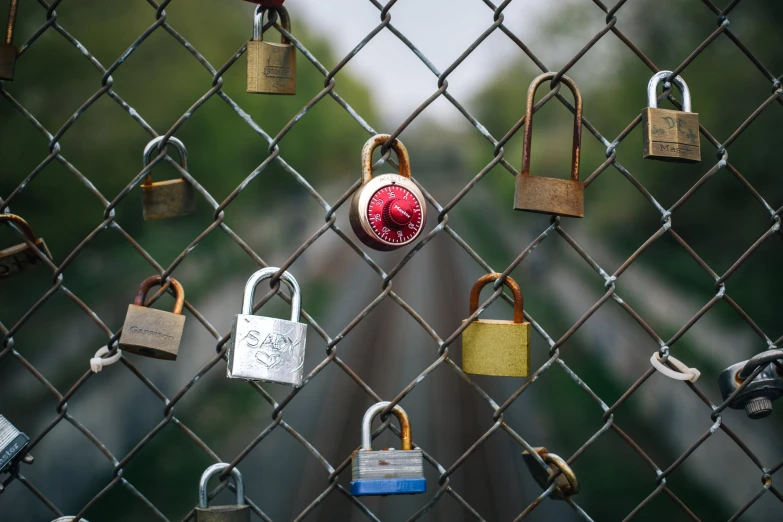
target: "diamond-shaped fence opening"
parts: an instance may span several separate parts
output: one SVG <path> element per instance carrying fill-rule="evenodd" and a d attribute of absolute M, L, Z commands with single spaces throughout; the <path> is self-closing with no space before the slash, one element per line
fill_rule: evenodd
<path fill-rule="evenodd" d="M 777 2 L 633 2 L 573 1 L 538 5 L 517 1 L 412 2 L 353 0 L 325 3 L 291 0 L 292 31 L 285 31 L 274 16 L 265 26 L 267 40 L 289 37 L 297 49 L 297 95 L 289 97 L 255 96 L 245 93 L 245 41 L 251 36 L 253 4 L 213 0 L 109 3 L 38 0 L 19 4 L 14 41 L 18 49 L 15 80 L 0 83 L 0 211 L 23 216 L 52 253 L 50 260 L 12 225 L 0 229 L 1 248 L 26 242 L 30 271 L 0 281 L 0 413 L 29 436 L 33 465 L 16 461 L 1 476 L 0 512 L 4 521 L 50 520 L 64 515 L 95 520 L 193 520 L 199 475 L 214 461 L 241 469 L 252 520 L 780 520 L 783 497 L 776 484 L 783 458 L 776 444 L 780 415 L 754 422 L 725 403 L 715 382 L 722 369 L 780 344 L 781 191 L 776 176 L 781 98 L 780 7 Z M 232 316 L 239 313 L 246 277 L 266 265 L 293 272 L 301 285 L 308 336 L 302 388 L 225 379 Z M 367 249 L 353 234 L 346 211 L 358 183 L 361 146 L 369 136 L 386 132 L 408 145 L 413 177 L 425 195 L 429 221 L 416 243 L 388 254 Z M 524 379 L 477 376 L 462 372 L 461 330 L 473 281 L 491 271 L 520 282 L 532 331 L 530 376 Z M 411 419 L 414 444 L 424 452 L 428 493 L 420 496 L 351 497 L 351 454 L 360 444 L 362 414 L 382 399 L 403 406 Z M 567 178 L 575 98 L 558 81 L 568 75 L 580 85 L 585 106 L 580 180 L 586 183 L 584 220 L 516 213 L 510 205 L 521 156 L 527 82 L 548 70 L 558 74 L 537 91 L 532 175 Z M 156 273 L 184 284 L 186 325 L 176 363 L 125 355 L 94 373 L 89 362 L 102 345 L 115 353 L 125 312 L 142 280 Z M 686 78 L 701 122 L 701 163 L 683 165 L 642 160 L 642 118 L 648 78 L 661 69 Z M 196 188 L 194 214 L 174 220 L 143 221 L 138 185 L 149 170 L 157 180 L 183 177 Z M 540 487 L 521 455 L 539 446 L 561 456 L 580 482 L 579 494 L 557 499 L 565 473 Z M 291 295 L 275 278 L 256 289 L 257 314 L 288 318 Z M 672 356 L 702 371 L 697 382 L 675 382 L 655 370 L 649 359 L 656 352 L 673 371 Z M 512 299 L 488 286 L 481 295 L 482 318 L 510 318 Z M 182 140 L 188 147 L 187 170 L 172 147 L 142 163 L 145 144 L 158 135 Z M 147 296 L 153 309 L 171 310 L 175 299 L 156 287 Z M 394 420 L 373 447 L 397 446 L 400 431 Z M 660 96 L 659 107 L 679 110 L 683 95 L 675 89 Z M 378 172 L 394 171 L 398 163 L 380 148 Z M 213 503 L 233 503 L 233 485 L 218 492 Z"/>

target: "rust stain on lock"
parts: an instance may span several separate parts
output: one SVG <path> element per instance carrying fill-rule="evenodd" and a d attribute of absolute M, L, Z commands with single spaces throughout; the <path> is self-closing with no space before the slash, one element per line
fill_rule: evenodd
<path fill-rule="evenodd" d="M 552 499 L 565 500 L 578 493 L 580 488 L 578 480 L 575 474 L 566 461 L 557 455 L 549 452 L 545 447 L 532 448 L 544 462 L 551 468 L 552 472 L 550 474 L 527 450 L 522 453 L 523 458 L 531 474 L 538 484 L 544 489 L 550 488 L 550 479 L 556 472 L 560 472 L 558 476 L 554 479 L 555 489 L 550 495 Z"/>
<path fill-rule="evenodd" d="M 570 179 L 564 179 L 535 176 L 530 175 L 530 162 L 532 142 L 533 114 L 535 91 L 544 81 L 553 79 L 556 73 L 545 73 L 534 79 L 528 90 L 523 143 L 523 156 L 522 171 L 515 181 L 515 192 L 514 209 L 546 214 L 580 218 L 584 216 L 584 184 L 579 179 L 579 169 L 581 146 L 582 115 L 583 109 L 581 93 L 573 80 L 566 76 L 561 76 L 560 81 L 569 87 L 574 96 L 575 112 L 573 135 L 572 160 Z"/>
<path fill-rule="evenodd" d="M 26 243 L 23 243 L 0 250 L 0 280 L 24 272 L 35 265 L 44 265 L 44 262 L 30 246 Z M 43 239 L 36 237 L 28 223 L 22 217 L 12 214 L 5 214 L 0 214 L 0 222 L 8 222 L 12 223 L 16 226 L 24 233 L 26 238 L 40 250 L 47 258 L 53 259 Z"/>

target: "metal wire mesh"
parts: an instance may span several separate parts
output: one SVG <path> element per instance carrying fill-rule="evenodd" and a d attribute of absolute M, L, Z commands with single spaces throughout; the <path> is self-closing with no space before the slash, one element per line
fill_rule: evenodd
<path fill-rule="evenodd" d="M 716 40 L 729 39 L 771 85 L 773 93 L 722 143 L 702 126 L 701 135 L 718 152 L 715 163 L 671 208 L 664 208 L 617 159 L 617 149 L 642 120 L 635 116 L 615 139 L 607 138 L 585 118 L 586 139 L 594 139 L 606 149 L 606 160 L 584 180 L 587 188 L 610 167 L 627 179 L 660 214 L 661 227 L 612 273 L 605 271 L 556 218 L 504 268 L 490 267 L 449 223 L 449 214 L 494 167 L 501 166 L 514 176 L 519 173 L 505 155 L 504 146 L 525 123 L 523 118 L 503 137 L 494 137 L 448 90 L 448 78 L 491 34 L 504 34 L 543 71 L 551 71 L 504 21 L 504 10 L 511 2 L 483 2 L 493 14 L 493 22 L 446 70 L 438 70 L 408 38 L 391 23 L 396 0 L 384 4 L 369 0 L 379 13 L 380 21 L 333 69 L 327 69 L 304 45 L 272 20 L 265 29 L 273 25 L 296 45 L 299 54 L 323 74 L 323 88 L 275 136 L 270 135 L 223 90 L 223 76 L 245 53 L 244 45 L 224 64 L 216 68 L 168 22 L 165 9 L 172 1 L 148 1 L 154 21 L 113 64 L 107 68 L 58 21 L 57 9 L 64 1 L 37 1 L 46 14 L 46 22 L 19 48 L 20 58 L 45 34 L 57 33 L 62 45 L 74 46 L 102 74 L 101 85 L 58 130 L 47 129 L 34 113 L 20 104 L 0 82 L 2 98 L 49 140 L 49 155 L 0 203 L 0 210 L 12 207 L 15 200 L 47 165 L 58 161 L 105 207 L 103 219 L 59 264 L 36 252 L 54 274 L 52 287 L 14 324 L 0 324 L 2 343 L 0 361 L 30 373 L 56 400 L 56 414 L 47 428 L 31 435 L 32 454 L 59 423 L 69 422 L 113 464 L 113 476 L 75 516 L 87 516 L 91 507 L 116 488 L 122 488 L 145 505 L 150 519 L 171 520 L 142 492 L 123 476 L 124 469 L 171 424 L 175 426 L 213 461 L 222 459 L 175 415 L 176 406 L 209 371 L 222 375 L 230 335 L 217 330 L 189 301 L 185 311 L 216 340 L 216 354 L 174 396 L 167 396 L 127 358 L 121 363 L 161 401 L 163 417 L 126 455 L 115 455 L 68 410 L 68 401 L 88 392 L 87 385 L 96 376 L 89 370 L 74 382 L 55 385 L 14 344 L 14 337 L 49 300 L 59 295 L 67 296 L 106 336 L 115 350 L 120 331 L 111 326 L 66 286 L 68 265 L 105 230 L 119 235 L 164 278 L 173 275 L 193 249 L 214 231 L 222 231 L 260 267 L 268 265 L 224 220 L 234 200 L 276 162 L 324 209 L 324 224 L 280 265 L 281 274 L 309 250 L 327 237 L 345 242 L 379 278 L 380 292 L 336 334 L 328 334 L 305 309 L 302 316 L 312 335 L 320 336 L 326 344 L 325 358 L 308 372 L 303 388 L 293 389 L 279 402 L 261 384 L 249 384 L 272 408 L 271 422 L 236 455 L 226 457 L 232 468 L 241 466 L 248 454 L 275 432 L 286 431 L 321 464 L 327 474 L 322 491 L 294 519 L 305 519 L 333 494 L 344 496 L 370 520 L 379 520 L 365 501 L 351 496 L 338 479 L 350 474 L 350 453 L 330 462 L 318 448 L 317 440 L 309 440 L 286 420 L 286 410 L 326 368 L 337 368 L 355 382 L 372 402 L 391 399 L 389 410 L 438 371 L 454 372 L 481 397 L 492 414 L 492 425 L 453 462 L 437 462 L 430 448 L 423 448 L 427 464 L 438 474 L 437 483 L 417 512 L 407 515 L 409 520 L 422 519 L 449 496 L 477 521 L 485 519 L 450 482 L 450 478 L 496 432 L 508 437 L 521 450 L 533 451 L 533 445 L 505 420 L 506 411 L 543 375 L 559 366 L 603 412 L 601 427 L 566 461 L 578 471 L 579 458 L 609 431 L 619 436 L 652 471 L 648 495 L 627 514 L 625 521 L 634 518 L 661 495 L 669 498 L 674 517 L 700 520 L 666 481 L 694 452 L 718 432 L 725 432 L 758 469 L 763 482 L 756 493 L 737 509 L 731 520 L 739 519 L 759 498 L 771 495 L 783 503 L 783 495 L 771 482 L 783 463 L 765 463 L 723 422 L 722 413 L 728 404 L 714 404 L 700 389 L 713 383 L 684 384 L 704 403 L 712 425 L 668 466 L 661 466 L 616 422 L 614 414 L 656 371 L 650 366 L 615 403 L 607 403 L 568 366 L 560 349 L 591 316 L 612 300 L 637 322 L 657 345 L 664 362 L 673 346 L 717 303 L 724 300 L 771 349 L 782 342 L 762 331 L 727 291 L 726 281 L 767 241 L 780 233 L 780 215 L 729 161 L 728 147 L 773 103 L 783 104 L 781 82 L 731 30 L 728 16 L 740 2 L 734 0 L 722 10 L 708 0 L 701 1 L 718 26 L 671 74 L 680 74 Z M 353 235 L 337 226 L 337 214 L 360 184 L 355 181 L 336 202 L 327 201 L 284 157 L 279 146 L 306 113 L 330 97 L 370 135 L 378 133 L 338 93 L 336 75 L 365 46 L 384 30 L 396 36 L 437 78 L 437 90 L 390 134 L 398 138 L 432 103 L 441 98 L 452 104 L 492 147 L 494 157 L 450 202 L 440 203 L 422 186 L 428 202 L 437 212 L 437 223 L 391 270 L 385 271 L 357 242 Z M 482 270 L 511 274 L 540 243 L 560 236 L 603 280 L 606 292 L 560 336 L 552 336 L 530 315 L 536 306 L 531 303 L 525 315 L 549 347 L 548 358 L 506 401 L 495 401 L 449 356 L 449 347 L 459 339 L 465 325 L 448 332 L 438 332 L 394 290 L 394 278 L 438 236 L 446 237 L 469 255 Z M 118 194 L 104 194 L 62 154 L 60 141 L 95 103 L 108 97 L 152 137 L 160 135 L 113 89 L 113 76 L 148 37 L 158 32 L 169 33 L 212 77 L 212 85 L 163 135 L 169 140 L 210 98 L 220 99 L 268 143 L 268 156 L 224 201 L 218 201 L 163 151 Z M 214 220 L 167 266 L 160 265 L 115 219 L 115 208 L 155 165 L 165 159 L 195 186 L 214 211 Z M 716 273 L 678 233 L 670 216 L 716 173 L 725 169 L 738 179 L 769 215 L 772 223 L 724 274 Z M 632 264 L 661 238 L 669 236 L 715 281 L 715 295 L 669 339 L 664 339 L 618 294 L 617 282 Z M 406 312 L 438 346 L 436 358 L 393 396 L 379 395 L 340 356 L 340 342 L 382 303 L 390 301 Z M 605 14 L 605 24 L 557 73 L 546 96 L 535 107 L 556 99 L 573 112 L 573 106 L 560 92 L 559 79 L 607 35 L 614 35 L 654 73 L 660 69 L 617 27 L 617 17 L 626 0 L 611 6 L 592 0 Z M 2 480 L 6 488 L 17 482 L 57 515 L 63 514 L 56 504 L 24 476 L 24 466 Z M 554 490 L 554 483 L 519 512 L 515 520 L 526 519 Z M 247 500 L 257 518 L 271 520 L 249 489 Z M 500 281 L 479 312 L 499 297 L 512 304 Z M 592 520 L 575 496 L 566 502 L 580 518 Z M 277 294 L 276 278 L 271 290 L 257 305 L 257 309 Z M 153 302 L 165 292 L 150 297 Z"/>

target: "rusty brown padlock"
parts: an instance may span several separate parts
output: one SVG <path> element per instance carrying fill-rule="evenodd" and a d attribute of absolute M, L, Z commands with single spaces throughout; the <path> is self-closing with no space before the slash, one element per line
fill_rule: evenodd
<path fill-rule="evenodd" d="M 8 20 L 5 37 L 0 44 L 0 80 L 4 80 L 9 81 L 14 79 L 15 64 L 17 55 L 17 50 L 13 43 L 13 34 L 15 25 L 15 21 L 18 7 L 18 0 L 10 0 Z"/>
<path fill-rule="evenodd" d="M 186 317 L 181 314 L 184 304 L 184 290 L 180 283 L 173 278 L 169 278 L 168 282 L 173 289 L 176 297 L 175 305 L 172 313 L 149 308 L 144 306 L 146 295 L 151 287 L 164 284 L 160 276 L 152 276 L 143 281 L 137 293 L 133 304 L 129 305 L 119 343 L 121 349 L 131 353 L 148 357 L 167 360 L 176 360 Z"/>
<path fill-rule="evenodd" d="M 255 10 L 253 32 L 253 38 L 247 43 L 247 92 L 259 94 L 277 94 L 292 95 L 296 93 L 296 55 L 295 46 L 282 34 L 280 43 L 264 41 L 263 24 L 263 15 L 269 10 L 259 5 Z M 290 33 L 291 29 L 290 17 L 284 6 L 275 9 L 279 18 L 281 26 Z"/>
<path fill-rule="evenodd" d="M 561 76 L 560 81 L 567 86 L 573 93 L 576 112 L 574 122 L 572 160 L 570 179 L 563 179 L 530 175 L 530 161 L 532 138 L 534 97 L 536 89 L 545 81 L 553 78 L 556 73 L 545 73 L 534 79 L 528 90 L 523 143 L 523 160 L 521 174 L 516 177 L 514 209 L 546 214 L 573 217 L 584 217 L 584 183 L 579 182 L 579 171 L 582 119 L 582 99 L 580 91 L 573 80 L 566 76 Z"/>
<path fill-rule="evenodd" d="M 545 490 L 550 487 L 550 479 L 558 470 L 560 473 L 554 480 L 555 489 L 549 494 L 551 498 L 559 500 L 566 500 L 579 492 L 579 483 L 575 474 L 566 461 L 557 455 L 549 452 L 545 447 L 532 448 L 544 462 L 553 470 L 550 474 L 529 451 L 523 451 L 522 456 L 531 474 L 538 484 Z"/>
<path fill-rule="evenodd" d="M 6 278 L 23 272 L 36 265 L 45 264 L 30 246 L 26 243 L 22 243 L 2 250 L 0 250 L 0 279 Z M 23 232 L 28 240 L 51 260 L 51 255 L 43 239 L 37 238 L 28 224 L 23 218 L 13 214 L 5 213 L 7 214 L 0 214 L 0 222 L 5 222 L 14 224 Z"/>

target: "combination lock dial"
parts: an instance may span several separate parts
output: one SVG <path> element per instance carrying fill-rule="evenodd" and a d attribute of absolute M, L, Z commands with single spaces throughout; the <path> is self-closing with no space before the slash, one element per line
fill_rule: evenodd
<path fill-rule="evenodd" d="M 366 245 L 374 249 L 383 251 L 392 250 L 410 244 L 420 235 L 426 221 L 426 207 L 422 193 L 410 179 L 410 166 L 407 150 L 399 140 L 394 140 L 391 146 L 397 155 L 400 169 L 400 174 L 386 174 L 372 177 L 372 155 L 375 148 L 387 142 L 390 135 L 376 135 L 365 144 L 362 153 L 362 185 L 353 196 L 350 207 L 349 216 L 352 228 L 359 239 Z"/>

